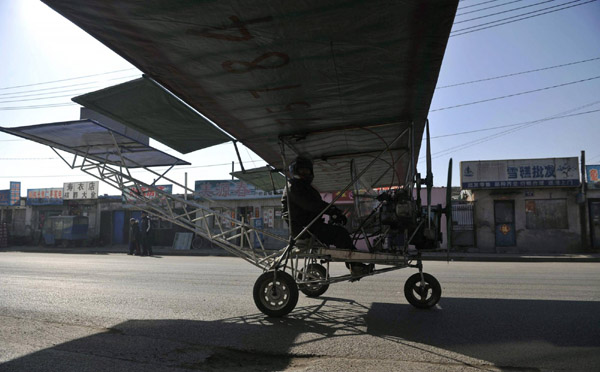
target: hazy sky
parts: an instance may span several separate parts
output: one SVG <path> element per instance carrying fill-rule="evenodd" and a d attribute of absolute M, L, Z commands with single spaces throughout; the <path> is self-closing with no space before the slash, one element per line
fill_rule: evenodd
<path fill-rule="evenodd" d="M 459 161 L 579 156 L 584 149 L 588 164 L 600 164 L 600 2 L 595 0 L 528 1 L 520 0 L 465 0 L 460 3 L 430 111 L 434 179 L 435 185 L 445 186 L 448 158 L 454 158 L 453 185 L 459 185 Z M 79 106 L 71 103 L 71 97 L 139 77 L 141 72 L 41 2 L 33 0 L 0 0 L 0 126 L 19 126 L 79 119 Z M 33 188 L 62 187 L 63 182 L 92 180 L 88 175 L 69 169 L 50 148 L 0 133 L 0 189 L 9 189 L 9 181 L 21 181 L 23 191 Z M 232 145 L 226 144 L 184 155 L 154 142 L 155 146 L 192 163 L 192 167 L 181 167 L 170 174 L 182 183 L 186 170 L 191 187 L 196 179 L 230 179 L 231 161 L 238 161 Z M 242 147 L 241 155 L 247 167 L 264 165 L 257 156 Z M 117 194 L 116 190 L 101 184 L 100 193 Z M 421 159 L 418 166 L 423 169 L 425 161 Z"/>

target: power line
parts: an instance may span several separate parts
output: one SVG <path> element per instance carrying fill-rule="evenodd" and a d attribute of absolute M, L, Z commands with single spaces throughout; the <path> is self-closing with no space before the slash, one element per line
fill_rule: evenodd
<path fill-rule="evenodd" d="M 576 116 L 569 114 L 587 107 L 599 104 L 600 101 L 596 101 L 591 103 L 541 119 L 522 123 L 519 123 L 517 128 L 511 129 L 484 137 L 458 145 L 446 149 L 435 153 L 431 158 L 436 158 L 447 155 L 454 152 L 470 147 L 504 136 L 540 123 L 560 118 L 561 117 Z M 597 112 L 599 110 L 593 110 L 582 114 Z M 420 157 L 421 161 L 425 157 Z"/>
<path fill-rule="evenodd" d="M 72 103 L 58 103 L 56 104 L 35 105 L 29 106 L 22 106 L 4 107 L 0 107 L 0 111 L 25 110 L 31 109 L 50 108 L 61 107 L 70 106 L 74 106 L 78 104 Z"/>
<path fill-rule="evenodd" d="M 520 17 L 526 14 L 529 14 L 552 8 L 554 7 L 547 8 L 536 11 L 515 16 L 506 18 L 499 20 L 487 23 L 469 27 L 463 29 L 452 31 L 450 37 L 465 35 L 466 34 L 483 30 L 523 20 L 555 12 L 562 10 L 591 3 L 597 0 L 591 0 L 584 3 L 567 6 L 563 8 L 552 10 L 544 13 L 532 15 L 530 16 L 493 25 L 491 24 L 509 19 Z M 560 6 L 577 2 L 582 0 L 577 0 L 572 2 L 559 5 Z M 474 29 L 473 28 L 477 28 L 473 30 L 467 31 L 464 30 Z M 481 27 L 486 25 L 492 25 L 485 27 Z M 466 32 L 460 32 L 464 31 Z"/>
<path fill-rule="evenodd" d="M 138 77 L 140 75 L 131 75 L 103 80 L 99 80 L 80 83 L 67 85 L 63 85 L 54 87 L 38 89 L 28 90 L 16 92 L 0 93 L 0 96 L 9 96 L 6 98 L 14 98 L 19 97 L 19 94 L 24 94 L 41 92 L 73 87 L 82 86 L 86 86 L 94 84 L 103 84 L 110 81 L 119 80 L 130 79 L 134 77 Z M 73 89 L 75 90 L 90 89 L 85 87 Z M 51 94 L 55 92 L 42 93 L 45 94 Z M 23 97 L 31 96 L 33 95 L 23 95 Z"/>
<path fill-rule="evenodd" d="M 589 81 L 600 78 L 600 76 L 590 78 L 552 86 L 542 88 L 533 90 L 516 93 L 504 96 L 496 97 L 488 99 L 482 100 L 461 104 L 439 108 L 437 109 L 430 110 L 430 112 L 434 112 L 439 111 L 461 107 L 487 102 L 509 98 L 522 95 L 533 93 L 566 86 L 575 84 Z"/>
<path fill-rule="evenodd" d="M 81 76 L 77 77 L 63 79 L 45 82 L 29 84 L 9 87 L 4 87 L 0 88 L 0 90 L 5 90 L 25 87 L 41 85 L 54 83 L 75 80 L 90 77 L 106 75 L 119 72 L 135 70 L 135 68 L 129 68 L 127 69 L 118 70 L 107 72 L 94 74 Z"/>
<path fill-rule="evenodd" d="M 444 86 L 436 87 L 436 89 L 441 89 L 453 87 L 470 84 L 487 81 L 510 77 L 524 74 L 542 71 L 563 67 L 569 66 L 582 63 L 600 60 L 600 57 L 584 60 L 553 66 L 531 70 L 504 75 L 476 80 L 460 83 L 453 84 Z"/>
<path fill-rule="evenodd" d="M 455 136 L 475 133 L 500 129 L 518 126 L 525 123 L 518 123 L 516 124 L 512 124 L 493 127 L 469 131 L 452 133 L 444 135 L 434 136 L 430 137 L 430 139 L 435 139 Z M 547 120 L 552 120 L 564 118 L 577 116 L 591 113 L 600 112 L 600 109 L 594 110 L 578 113 L 560 116 L 550 118 Z M 427 139 L 423 138 L 423 142 Z"/>
<path fill-rule="evenodd" d="M 490 17 L 497 15 L 515 11 L 540 5 L 546 3 L 556 1 L 554 0 L 546 0 L 541 2 L 511 9 L 510 9 L 503 11 L 489 14 L 469 19 L 457 22 L 454 22 L 454 24 L 458 24 L 468 22 L 479 19 Z M 579 1 L 581 0 L 577 0 L 575 1 Z"/>
<path fill-rule="evenodd" d="M 497 20 L 493 21 L 472 26 L 466 27 L 462 29 L 452 31 L 451 33 L 458 33 L 467 30 L 480 27 L 489 25 L 507 20 L 516 18 L 544 11 L 549 9 L 558 8 L 566 5 L 580 2 L 581 0 L 574 0 L 569 2 L 540 9 L 533 11 L 512 16 Z M 465 20 L 460 22 L 466 22 Z M 477 19 L 476 17 L 472 19 Z"/>
<path fill-rule="evenodd" d="M 515 0 L 513 1 L 512 1 L 501 4 L 488 7 L 470 11 L 461 13 L 454 15 L 457 17 L 464 15 L 473 13 L 490 9 L 508 5 L 518 2 L 522 1 L 524 0 Z"/>
<path fill-rule="evenodd" d="M 479 3 L 462 7 L 459 7 L 458 10 L 463 9 L 474 7 L 490 3 L 491 3 L 499 0 L 489 0 Z M 462 0 L 461 2 L 465 1 L 466 0 Z"/>
<path fill-rule="evenodd" d="M 24 102 L 33 101 L 37 101 L 50 99 L 63 98 L 68 97 L 72 97 L 72 93 L 70 94 L 66 94 L 55 96 L 44 97 L 40 98 L 36 98 L 22 99 L 14 100 L 0 101 L 0 104 L 7 103 Z"/>

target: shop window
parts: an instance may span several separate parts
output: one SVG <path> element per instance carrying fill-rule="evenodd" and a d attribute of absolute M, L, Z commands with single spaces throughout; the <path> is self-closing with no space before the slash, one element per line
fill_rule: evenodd
<path fill-rule="evenodd" d="M 286 228 L 283 221 L 282 216 L 282 209 L 279 207 L 263 207 L 263 214 L 264 224 L 265 228 L 282 229 Z"/>
<path fill-rule="evenodd" d="M 525 200 L 526 224 L 526 228 L 534 230 L 563 229 L 568 229 L 568 224 L 567 203 L 566 199 L 548 199 L 544 200 Z"/>
<path fill-rule="evenodd" d="M 282 208 L 274 208 L 274 218 L 273 227 L 276 229 L 282 229 L 287 228 L 287 227 L 286 223 L 285 225 L 282 216 Z"/>

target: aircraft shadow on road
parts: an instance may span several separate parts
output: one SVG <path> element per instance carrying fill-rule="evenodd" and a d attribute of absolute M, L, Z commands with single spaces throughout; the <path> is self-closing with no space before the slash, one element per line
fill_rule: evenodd
<path fill-rule="evenodd" d="M 322 296 L 320 304 L 298 307 L 285 318 L 267 318 L 262 313 L 210 321 L 186 320 L 131 320 L 117 325 L 104 332 L 53 346 L 10 361 L 0 365 L 1 371 L 38 371 L 40 366 L 61 366 L 54 370 L 71 371 L 89 370 L 91 362 L 94 370 L 135 371 L 145 364 L 148 370 L 160 370 L 173 368 L 238 371 L 258 370 L 265 371 L 284 370 L 290 366 L 292 348 L 313 344 L 325 347 L 332 339 L 366 335 L 396 345 L 400 348 L 413 348 L 424 353 L 433 353 L 435 348 L 455 352 L 498 365 L 529 365 L 532 358 L 552 358 L 553 352 L 560 359 L 560 348 L 580 348 L 583 357 L 587 359 L 600 345 L 599 302 L 443 298 L 439 307 L 429 310 L 419 310 L 407 304 L 385 303 L 374 303 L 368 306 L 349 300 Z M 514 344 L 527 345 L 533 343 L 538 345 L 534 350 L 523 346 L 521 351 Z M 435 347 L 420 348 L 419 343 Z"/>

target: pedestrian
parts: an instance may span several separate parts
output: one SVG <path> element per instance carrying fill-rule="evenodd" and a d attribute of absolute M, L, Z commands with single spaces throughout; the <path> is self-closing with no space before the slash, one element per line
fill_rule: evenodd
<path fill-rule="evenodd" d="M 138 221 L 134 218 L 130 218 L 129 237 L 129 251 L 128 255 L 133 255 L 134 253 L 139 256 L 141 255 L 140 248 L 140 241 L 141 235 Z"/>
<path fill-rule="evenodd" d="M 153 256 L 152 249 L 152 231 L 151 220 L 147 213 L 148 212 L 142 212 L 141 235 L 142 233 L 142 249 L 143 247 L 142 256 Z"/>

